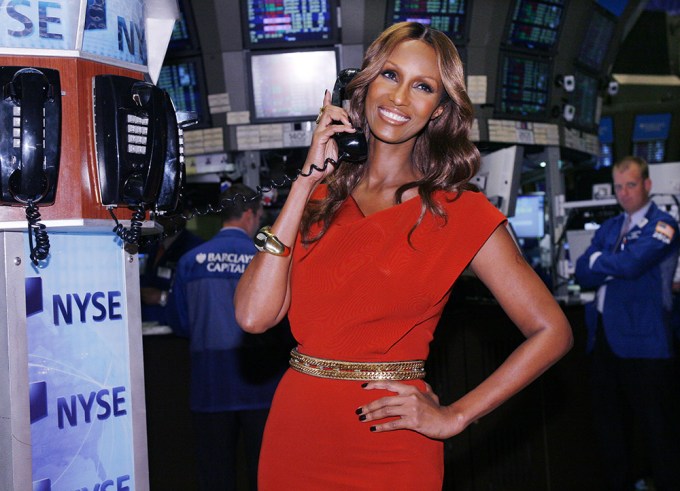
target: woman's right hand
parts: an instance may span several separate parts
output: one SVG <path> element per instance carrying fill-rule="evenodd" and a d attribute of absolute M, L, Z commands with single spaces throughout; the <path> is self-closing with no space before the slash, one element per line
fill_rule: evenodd
<path fill-rule="evenodd" d="M 323 172 L 319 172 L 315 170 L 311 170 L 312 165 L 322 169 L 326 160 L 330 158 L 336 163 L 338 158 L 338 147 L 332 135 L 344 132 L 353 133 L 357 130 L 352 126 L 347 113 L 343 108 L 336 106 L 331 103 L 331 93 L 326 89 L 323 102 L 313 135 L 312 140 L 303 169 L 303 174 L 308 174 L 311 172 L 311 177 L 318 183 L 335 169 L 332 165 L 328 164 Z"/>

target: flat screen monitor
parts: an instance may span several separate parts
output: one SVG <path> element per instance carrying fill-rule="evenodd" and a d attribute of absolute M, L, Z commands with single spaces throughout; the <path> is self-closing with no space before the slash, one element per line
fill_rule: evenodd
<path fill-rule="evenodd" d="M 587 27 L 582 39 L 576 59 L 576 63 L 583 67 L 596 73 L 603 71 L 603 66 L 613 40 L 616 27 L 616 17 L 612 14 L 604 9 L 593 6 L 589 19 Z"/>
<path fill-rule="evenodd" d="M 529 50 L 533 52 L 540 51 L 551 53 L 555 51 L 565 11 L 564 0 L 515 0 L 514 4 L 510 13 L 505 35 L 505 44 L 510 47 Z"/>
<path fill-rule="evenodd" d="M 515 212 L 516 199 L 520 185 L 520 181 L 523 159 L 523 146 L 510 146 L 481 156 L 481 167 L 471 181 L 483 192 L 489 201 L 507 216 L 513 216 Z"/>
<path fill-rule="evenodd" d="M 633 133 L 632 137 L 633 141 L 665 140 L 669 138 L 672 118 L 670 113 L 657 113 L 655 114 L 639 114 L 635 116 L 634 123 Z"/>
<path fill-rule="evenodd" d="M 323 102 L 324 91 L 333 89 L 339 67 L 337 51 L 333 48 L 322 49 L 266 52 L 251 52 L 247 54 L 247 64 L 249 75 L 249 89 L 251 122 L 258 123 L 314 120 Z"/>
<path fill-rule="evenodd" d="M 291 48 L 307 46 L 314 46 L 331 45 L 339 43 L 337 24 L 337 0 L 240 0 L 244 48 L 250 49 Z"/>
<path fill-rule="evenodd" d="M 648 141 L 637 141 L 633 142 L 632 155 L 643 158 L 649 163 L 659 163 L 665 161 L 666 140 L 652 140 Z"/>
<path fill-rule="evenodd" d="M 513 53 L 500 52 L 499 61 L 499 67 L 500 71 L 497 86 L 497 102 L 495 112 L 500 115 L 530 119 L 546 119 L 548 114 L 552 76 L 552 69 L 551 62 L 546 59 Z"/>
<path fill-rule="evenodd" d="M 174 59 L 166 59 L 161 69 L 157 85 L 168 92 L 177 111 L 187 111 L 196 112 L 198 119 L 198 123 L 190 128 L 210 127 L 210 116 L 208 107 L 202 61 L 200 56 Z"/>
<path fill-rule="evenodd" d="M 594 131 L 598 128 L 597 123 L 599 99 L 599 83 L 598 79 L 580 71 L 575 71 L 575 87 L 570 99 L 575 108 L 575 113 L 572 125 L 586 131 Z"/>
<path fill-rule="evenodd" d="M 396 23 L 405 21 L 418 22 L 443 32 L 455 43 L 463 44 L 467 43 L 467 38 L 469 19 L 469 0 L 446 0 L 433 2 L 422 0 L 418 1 L 390 0 L 387 6 L 386 28 Z"/>
<path fill-rule="evenodd" d="M 543 238 L 545 226 L 544 194 L 538 194 L 536 195 L 523 195 L 517 196 L 514 215 L 508 219 L 515 233 L 518 238 Z"/>
<path fill-rule="evenodd" d="M 179 10 L 179 17 L 175 22 L 168 46 L 168 52 L 171 56 L 179 52 L 196 51 L 200 49 L 200 44 L 190 3 L 186 0 L 181 0 L 178 2 Z"/>

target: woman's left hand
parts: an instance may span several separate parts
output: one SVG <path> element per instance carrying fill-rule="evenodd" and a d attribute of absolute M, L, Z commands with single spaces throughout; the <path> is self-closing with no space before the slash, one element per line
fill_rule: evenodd
<path fill-rule="evenodd" d="M 382 389 L 396 393 L 396 395 L 383 397 L 357 409 L 360 421 L 364 423 L 371 423 L 371 431 L 380 432 L 407 429 L 415 431 L 433 439 L 444 439 L 452 436 L 462 431 L 463 427 L 457 428 L 457 418 L 451 414 L 451 407 L 440 406 L 438 397 L 433 391 L 429 384 L 425 383 L 425 392 L 420 391 L 417 387 L 394 381 L 373 381 L 366 384 L 365 390 Z M 384 423 L 379 421 L 386 418 L 398 418 Z"/>

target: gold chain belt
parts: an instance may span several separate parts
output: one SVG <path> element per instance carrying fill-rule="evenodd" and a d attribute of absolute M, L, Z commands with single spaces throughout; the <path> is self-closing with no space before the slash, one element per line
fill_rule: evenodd
<path fill-rule="evenodd" d="M 426 361 L 420 360 L 385 362 L 352 362 L 326 359 L 309 356 L 298 352 L 297 347 L 291 351 L 290 366 L 297 371 L 305 374 L 322 378 L 359 381 L 370 380 L 406 380 L 423 379 L 425 375 L 424 365 Z"/>

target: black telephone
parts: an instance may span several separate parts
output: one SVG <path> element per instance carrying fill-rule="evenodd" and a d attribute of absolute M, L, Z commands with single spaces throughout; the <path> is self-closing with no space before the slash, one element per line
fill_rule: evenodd
<path fill-rule="evenodd" d="M 111 75 L 99 75 L 94 77 L 93 92 L 96 155 L 102 205 L 107 206 L 150 206 L 157 198 L 163 177 L 168 147 L 177 148 L 174 142 L 178 138 L 176 120 L 174 125 L 167 118 L 173 118 L 174 112 L 167 109 L 169 99 L 164 91 L 150 83 L 126 77 Z"/>
<path fill-rule="evenodd" d="M 127 206 L 134 210 L 131 230 L 127 230 L 116 221 L 116 232 L 126 243 L 137 243 L 141 233 L 141 224 L 144 219 L 145 210 L 152 209 L 157 212 L 173 212 L 177 207 L 184 177 L 184 169 L 182 128 L 192 123 L 191 116 L 182 116 L 180 122 L 168 92 L 148 82 L 115 75 L 100 75 L 94 77 L 93 89 L 96 155 L 102 204 L 108 208 L 114 218 L 112 207 Z"/>
<path fill-rule="evenodd" d="M 2 204 L 25 206 L 28 202 L 48 204 L 54 204 L 60 156 L 61 122 L 61 94 L 59 72 L 55 70 L 5 66 L 0 68 L 0 87 L 2 91 L 2 100 L 0 100 L 0 149 Z"/>
<path fill-rule="evenodd" d="M 338 146 L 338 162 L 346 161 L 354 163 L 362 162 L 367 158 L 368 150 L 367 142 L 364 133 L 360 128 L 354 133 L 339 133 L 333 136 Z M 331 104 L 342 107 L 349 103 L 346 94 L 346 87 L 353 78 L 360 70 L 356 68 L 348 68 L 340 71 L 336 80 L 333 90 Z"/>
<path fill-rule="evenodd" d="M 0 71 L 0 171 L 1 205 L 26 206 L 26 214 L 29 225 L 29 236 L 32 262 L 37 265 L 39 260 L 46 259 L 49 253 L 49 241 L 43 224 L 39 223 L 40 217 L 36 204 L 53 204 L 55 199 L 60 157 L 61 131 L 61 92 L 59 72 L 52 69 L 10 66 L 1 66 Z M 38 244 L 34 247 L 33 236 Z"/>

